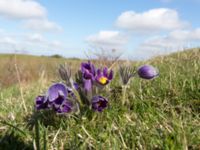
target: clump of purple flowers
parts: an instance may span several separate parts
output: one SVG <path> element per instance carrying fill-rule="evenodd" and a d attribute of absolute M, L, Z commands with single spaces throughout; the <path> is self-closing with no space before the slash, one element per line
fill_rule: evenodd
<path fill-rule="evenodd" d="M 85 104 L 89 104 L 94 111 L 102 112 L 108 105 L 108 100 L 99 94 L 104 88 L 106 86 L 110 83 L 113 78 L 113 70 L 109 70 L 107 67 L 103 68 L 103 70 L 100 68 L 97 69 L 89 60 L 87 63 L 82 63 L 81 66 L 81 71 L 80 71 L 75 84 L 76 84 L 76 88 L 81 98 Z"/>
<path fill-rule="evenodd" d="M 97 69 L 90 61 L 81 63 L 81 66 L 79 71 L 76 75 L 76 77 L 75 82 L 71 76 L 71 71 L 69 67 L 64 65 L 61 65 L 59 69 L 60 77 L 65 81 L 65 85 L 64 83 L 54 83 L 54 84 L 50 86 L 45 95 L 41 95 L 35 98 L 35 106 L 37 110 L 45 109 L 49 110 L 54 110 L 56 113 L 61 114 L 70 113 L 79 108 L 79 106 L 84 104 L 88 105 L 95 111 L 102 112 L 108 105 L 108 99 L 100 95 L 97 91 L 101 91 L 104 87 L 110 83 L 113 78 L 113 70 L 109 70 L 106 66 L 103 70 L 99 68 L 98 69 Z M 77 100 L 79 96 L 80 100 Z"/>
<path fill-rule="evenodd" d="M 60 65 L 59 72 L 61 79 L 65 82 L 61 83 L 55 83 L 50 86 L 47 91 L 46 94 L 37 96 L 35 100 L 35 108 L 38 110 L 54 110 L 57 114 L 61 114 L 72 113 L 77 111 L 84 105 L 88 106 L 95 111 L 101 112 L 108 107 L 109 101 L 106 97 L 102 96 L 109 94 L 105 87 L 109 85 L 113 78 L 114 74 L 113 70 L 106 67 L 102 68 L 97 68 L 90 61 L 86 62 L 82 62 L 79 70 L 76 74 L 73 79 L 72 75 L 71 70 L 67 65 Z M 123 92 L 122 95 L 122 102 L 124 105 L 127 101 L 126 97 L 126 93 L 130 79 L 137 75 L 141 78 L 146 79 L 152 79 L 158 76 L 158 71 L 152 66 L 148 65 L 140 66 L 137 70 L 129 66 L 120 66 L 119 70 L 119 74 L 122 82 L 121 83 Z"/>

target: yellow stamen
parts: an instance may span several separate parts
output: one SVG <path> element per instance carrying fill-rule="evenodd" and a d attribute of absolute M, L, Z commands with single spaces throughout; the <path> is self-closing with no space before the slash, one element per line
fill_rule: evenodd
<path fill-rule="evenodd" d="M 99 81 L 101 84 L 106 84 L 108 79 L 105 77 L 101 77 L 100 76 Z"/>

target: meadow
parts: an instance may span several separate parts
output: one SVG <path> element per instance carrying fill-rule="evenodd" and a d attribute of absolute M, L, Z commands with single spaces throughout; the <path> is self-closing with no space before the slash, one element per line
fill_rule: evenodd
<path fill-rule="evenodd" d="M 156 57 L 147 61 L 129 62 L 132 66 L 138 67 L 142 64 L 150 64 L 159 69 L 159 77 L 152 80 L 142 80 L 135 76 L 131 81 L 126 94 L 128 103 L 124 105 L 121 104 L 122 94 L 121 86 L 118 81 L 120 76 L 117 74 L 118 66 L 121 62 L 115 63 L 114 67 L 115 77 L 110 86 L 109 103 L 109 107 L 99 114 L 89 109 L 85 109 L 82 113 L 69 116 L 57 116 L 54 114 L 49 114 L 42 112 L 35 115 L 34 108 L 34 100 L 38 93 L 43 93 L 52 83 L 60 80 L 57 71 L 59 64 L 66 63 L 70 64 L 72 71 L 78 69 L 82 61 L 77 59 L 54 58 L 20 55 L 0 55 L 0 149 L 10 150 L 49 149 L 56 149 L 60 150 L 69 149 L 111 149 L 164 150 L 200 150 L 200 48 L 189 50 L 168 55 Z M 95 64 L 101 64 L 101 62 L 96 61 Z M 37 120 L 38 116 L 41 119 Z"/>

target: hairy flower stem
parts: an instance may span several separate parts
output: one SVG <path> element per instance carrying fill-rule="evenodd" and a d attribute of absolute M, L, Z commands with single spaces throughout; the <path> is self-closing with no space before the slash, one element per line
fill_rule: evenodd
<path fill-rule="evenodd" d="M 35 126 L 35 135 L 36 149 L 39 150 L 40 150 L 40 136 L 39 127 L 38 118 L 37 118 Z"/>
<path fill-rule="evenodd" d="M 83 103 L 77 90 L 74 89 L 73 91 L 76 97 L 78 102 L 81 107 L 83 106 Z"/>
<path fill-rule="evenodd" d="M 128 85 L 127 87 L 127 85 L 123 85 L 122 88 L 122 104 L 124 105 L 128 100 L 126 98 L 126 93 Z"/>
<path fill-rule="evenodd" d="M 91 100 L 93 93 L 92 95 L 93 92 L 92 91 L 88 91 L 87 93 L 86 91 L 86 95 L 89 101 Z"/>

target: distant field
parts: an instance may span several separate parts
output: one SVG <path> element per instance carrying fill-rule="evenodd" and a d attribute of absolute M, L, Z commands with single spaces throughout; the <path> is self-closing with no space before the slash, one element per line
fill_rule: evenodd
<path fill-rule="evenodd" d="M 18 72 L 22 83 L 23 82 L 29 82 L 38 80 L 41 76 L 42 74 L 48 79 L 55 79 L 58 74 L 57 69 L 60 64 L 67 63 L 73 68 L 71 69 L 77 69 L 80 63 L 80 60 L 76 59 L 55 58 L 40 56 L 42 57 L 37 56 L 23 55 L 5 54 L 1 54 L 0 57 L 0 87 L 7 87 L 14 84 L 18 83 L 17 72 Z"/>
<path fill-rule="evenodd" d="M 132 64 L 137 66 L 148 63 L 158 68 L 160 73 L 159 77 L 151 81 L 142 80 L 138 78 L 133 79 L 130 84 L 127 94 L 129 105 L 121 105 L 122 96 L 120 90 L 116 88 L 120 86 L 118 82 L 119 78 L 117 74 L 111 84 L 111 91 L 109 97 L 110 105 L 108 109 L 101 113 L 95 113 L 88 110 L 79 115 L 75 115 L 69 118 L 59 117 L 54 117 L 53 120 L 48 116 L 43 115 L 45 122 L 41 122 L 38 126 L 39 130 L 41 149 L 57 149 L 61 150 L 66 149 L 114 149 L 119 150 L 123 149 L 154 150 L 200 150 L 200 49 L 193 49 L 186 51 L 172 54 L 167 56 L 157 57 L 145 62 L 136 62 Z M 73 69 L 78 69 L 81 62 L 80 60 L 69 60 L 61 58 L 55 58 L 15 55 L 0 55 L 0 82 L 1 86 L 0 95 L 0 123 L 0 149 L 33 149 L 37 135 L 30 125 L 34 120 L 33 114 L 34 98 L 40 93 L 44 92 L 53 81 L 58 79 L 57 72 L 57 66 L 61 63 L 66 62 L 71 63 Z M 22 102 L 24 99 L 28 112 L 25 112 Z M 18 84 L 17 71 L 23 84 Z M 115 69 L 118 69 L 116 64 Z"/>

